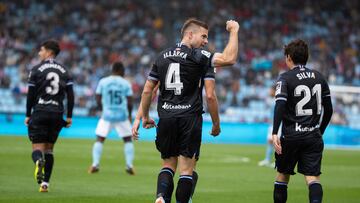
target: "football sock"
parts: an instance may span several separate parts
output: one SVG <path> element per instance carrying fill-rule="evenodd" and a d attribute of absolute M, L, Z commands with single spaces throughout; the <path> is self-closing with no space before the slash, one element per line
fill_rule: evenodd
<path fill-rule="evenodd" d="M 284 182 L 275 181 L 274 188 L 273 196 L 274 200 L 274 203 L 286 203 L 287 199 L 287 184 L 288 183 Z"/>
<path fill-rule="evenodd" d="M 124 145 L 124 151 L 126 163 L 126 166 L 131 168 L 133 167 L 134 151 L 134 144 L 131 142 L 125 142 Z"/>
<path fill-rule="evenodd" d="M 32 159 L 35 164 L 37 160 L 42 159 L 43 159 L 43 153 L 39 150 L 34 150 L 32 153 Z"/>
<path fill-rule="evenodd" d="M 52 152 L 48 153 L 45 153 L 45 166 L 44 173 L 45 171 L 44 178 L 44 182 L 47 182 L 48 183 L 50 179 L 53 167 L 54 161 L 54 157 L 52 153 Z"/>
<path fill-rule="evenodd" d="M 166 203 L 170 203 L 171 202 L 171 198 L 174 187 L 173 179 L 174 173 L 174 172 L 172 169 L 168 168 L 163 168 L 160 172 L 158 176 L 157 187 L 157 197 L 162 196 L 164 199 Z"/>
<path fill-rule="evenodd" d="M 176 199 L 177 203 L 188 203 L 190 198 L 193 186 L 193 181 L 192 176 L 188 175 L 180 175 L 176 191 Z"/>
<path fill-rule="evenodd" d="M 99 142 L 95 142 L 93 146 L 92 154 L 93 156 L 93 161 L 92 166 L 96 166 L 95 167 L 99 166 L 101 156 L 103 148 L 103 143 Z"/>
<path fill-rule="evenodd" d="M 320 182 L 315 181 L 309 184 L 309 199 L 310 203 L 321 203 L 322 201 L 323 194 L 322 185 L 321 186 Z"/>
<path fill-rule="evenodd" d="M 267 144 L 266 152 L 265 156 L 265 160 L 268 160 L 270 162 L 272 160 L 273 150 L 273 145 L 271 144 Z"/>
<path fill-rule="evenodd" d="M 193 185 L 191 193 L 191 198 L 193 196 L 197 182 L 198 179 L 198 175 L 196 171 L 193 171 L 192 180 L 193 178 Z"/>

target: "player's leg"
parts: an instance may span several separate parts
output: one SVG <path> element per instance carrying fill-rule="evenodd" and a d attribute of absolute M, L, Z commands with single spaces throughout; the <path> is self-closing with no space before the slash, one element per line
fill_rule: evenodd
<path fill-rule="evenodd" d="M 312 203 L 320 203 L 322 202 L 323 192 L 322 186 L 320 180 L 320 176 L 305 176 L 305 180 L 308 186 L 309 192 L 309 202 Z"/>
<path fill-rule="evenodd" d="M 196 161 L 199 157 L 200 147 L 201 143 L 202 123 L 202 116 L 200 115 L 188 118 L 180 118 L 178 121 L 181 127 L 179 131 L 180 134 L 178 146 L 179 146 L 179 168 L 180 176 L 176 192 L 176 197 L 178 202 L 184 202 L 188 203 L 192 195 L 195 188 L 194 184 L 193 175 L 195 174 L 197 182 L 197 173 L 193 171 L 195 166 Z"/>
<path fill-rule="evenodd" d="M 135 175 L 134 166 L 133 167 L 134 153 L 134 145 L 132 141 L 132 137 L 130 136 L 125 136 L 127 137 L 123 137 L 124 145 L 124 151 L 126 166 L 126 172 L 131 175 Z"/>
<path fill-rule="evenodd" d="M 101 118 L 98 123 L 95 132 L 96 136 L 96 140 L 94 144 L 93 143 L 92 154 L 92 164 L 89 169 L 88 172 L 91 173 L 95 173 L 99 171 L 99 169 L 100 161 L 103 149 L 103 144 L 106 138 L 106 137 L 111 129 L 111 123 Z"/>
<path fill-rule="evenodd" d="M 34 177 L 38 184 L 41 184 L 44 178 L 44 172 L 45 162 L 44 155 L 45 147 L 45 143 L 33 143 L 32 146 L 32 159 L 35 165 Z"/>
<path fill-rule="evenodd" d="M 272 134 L 272 126 L 270 126 L 268 132 L 267 139 L 267 143 L 266 147 L 265 156 L 264 160 L 261 161 L 257 164 L 260 166 L 272 166 L 271 160 L 272 160 L 273 153 L 273 149 Z"/>
<path fill-rule="evenodd" d="M 318 137 L 319 138 L 314 138 L 304 141 L 303 151 L 302 152 L 301 157 L 299 161 L 298 167 L 298 171 L 303 174 L 304 174 L 306 183 L 307 183 L 309 191 L 309 203 L 321 203 L 322 201 L 323 193 L 322 186 L 320 182 L 321 166 L 322 155 L 324 144 L 322 138 Z"/>
<path fill-rule="evenodd" d="M 54 163 L 54 159 L 53 150 L 54 144 L 52 143 L 46 143 L 45 147 L 44 156 L 45 161 L 44 172 L 44 178 L 40 186 L 39 192 L 48 192 L 49 185 L 50 179 L 51 176 Z"/>
<path fill-rule="evenodd" d="M 287 200 L 287 187 L 290 177 L 290 175 L 281 173 L 278 172 L 276 178 L 274 185 L 274 189 L 273 194 L 274 203 L 285 203 Z"/>
<path fill-rule="evenodd" d="M 171 158 L 167 158 L 163 159 L 162 168 L 159 173 L 157 183 L 157 190 L 156 195 L 157 193 L 157 198 L 156 203 L 161 203 L 165 202 L 166 203 L 170 203 L 174 187 L 174 183 L 173 178 L 176 171 L 177 163 L 177 157 L 169 157 Z"/>
<path fill-rule="evenodd" d="M 282 154 L 278 155 L 280 154 L 275 153 L 275 160 L 277 171 L 277 175 L 275 180 L 274 187 L 273 195 L 274 203 L 285 203 L 287 199 L 287 187 L 290 177 L 290 175 L 294 175 L 295 174 L 294 169 L 298 161 L 298 156 L 297 152 L 299 151 L 299 143 L 295 141 L 291 141 L 280 138 L 282 149 Z"/>
<path fill-rule="evenodd" d="M 161 157 L 163 161 L 162 168 L 159 173 L 157 181 L 156 203 L 170 203 L 172 195 L 174 188 L 174 183 L 173 179 L 177 165 L 178 149 L 176 140 L 177 134 L 177 118 L 170 118 L 166 119 L 160 118 L 158 123 L 156 140 L 155 141 L 157 150 L 161 153 Z"/>
<path fill-rule="evenodd" d="M 28 127 L 28 134 L 29 138 L 32 143 L 32 154 L 31 156 L 33 161 L 35 165 L 35 170 L 34 174 L 36 182 L 39 184 L 43 181 L 45 160 L 44 159 L 45 144 L 47 139 L 47 135 L 48 127 L 44 121 L 46 120 L 43 113 L 35 112 L 34 112 L 31 117 Z"/>
<path fill-rule="evenodd" d="M 195 158 L 191 158 L 180 155 L 178 159 L 179 165 L 179 171 L 180 175 L 176 191 L 176 201 L 180 203 L 188 203 L 190 199 L 193 188 L 193 169 L 195 165 Z"/>
<path fill-rule="evenodd" d="M 131 175 L 135 175 L 134 167 L 133 165 L 134 155 L 135 151 L 133 141 L 132 143 L 131 129 L 131 125 L 128 119 L 127 121 L 115 123 L 114 126 L 119 136 L 123 136 L 124 146 L 124 153 L 126 165 L 126 172 Z"/>

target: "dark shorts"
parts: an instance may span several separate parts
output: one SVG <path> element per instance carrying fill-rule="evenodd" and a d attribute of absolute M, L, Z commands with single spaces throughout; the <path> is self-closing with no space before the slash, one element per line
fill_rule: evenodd
<path fill-rule="evenodd" d="M 59 113 L 46 112 L 42 112 L 38 111 L 40 112 L 34 112 L 31 116 L 28 128 L 28 135 L 30 140 L 33 144 L 38 143 L 55 143 L 62 128 L 66 125 L 66 121 L 63 120 L 63 115 Z"/>
<path fill-rule="evenodd" d="M 194 157 L 194 155 L 197 160 L 199 158 L 201 141 L 202 131 L 202 115 L 197 116 L 178 118 L 160 118 L 158 123 L 156 141 L 155 139 L 156 146 L 158 150 L 161 154 L 161 158 L 163 159 L 181 155 L 190 158 Z"/>
<path fill-rule="evenodd" d="M 319 176 L 321 173 L 321 166 L 322 154 L 324 146 L 323 141 L 321 137 L 315 137 L 317 138 L 312 138 L 300 140 L 286 140 L 281 137 L 282 155 L 275 154 L 277 171 L 284 174 L 288 174 L 293 175 L 295 174 L 294 169 L 297 163 L 297 171 L 302 174 L 308 176 Z"/>

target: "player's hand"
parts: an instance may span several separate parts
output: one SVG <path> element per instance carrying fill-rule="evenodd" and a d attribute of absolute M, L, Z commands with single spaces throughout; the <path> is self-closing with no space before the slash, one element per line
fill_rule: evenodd
<path fill-rule="evenodd" d="M 146 117 L 148 118 L 144 117 L 143 118 L 143 128 L 148 129 L 155 127 L 157 127 L 155 122 L 152 118 Z"/>
<path fill-rule="evenodd" d="M 239 25 L 237 21 L 233 20 L 230 20 L 226 22 L 226 30 L 229 32 L 238 32 L 239 28 Z"/>
<path fill-rule="evenodd" d="M 132 128 L 132 136 L 134 140 L 138 140 L 139 138 L 139 134 L 138 130 L 140 125 L 140 119 L 137 119 L 137 117 L 134 121 Z"/>
<path fill-rule="evenodd" d="M 68 118 L 66 119 L 66 123 L 67 123 L 65 127 L 67 128 L 71 127 L 72 123 L 72 118 Z"/>
<path fill-rule="evenodd" d="M 30 121 L 30 117 L 26 117 L 24 121 L 24 123 L 27 127 L 28 126 Z"/>
<path fill-rule="evenodd" d="M 212 125 L 212 129 L 210 133 L 210 134 L 215 137 L 219 135 L 221 131 L 220 127 L 221 126 L 217 124 L 213 125 L 215 124 Z"/>
<path fill-rule="evenodd" d="M 280 155 L 281 153 L 282 155 L 282 149 L 280 139 L 277 135 L 278 134 L 273 134 L 272 137 L 274 149 L 275 149 L 276 153 Z"/>

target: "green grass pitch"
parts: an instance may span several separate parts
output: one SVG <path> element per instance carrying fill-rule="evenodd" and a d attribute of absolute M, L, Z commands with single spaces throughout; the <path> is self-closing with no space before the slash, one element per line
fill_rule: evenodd
<path fill-rule="evenodd" d="M 57 202 L 61 203 L 72 202 L 122 202 L 141 203 L 154 201 L 157 175 L 161 165 L 159 155 L 152 142 L 135 142 L 136 153 L 135 164 L 137 175 L 133 176 L 126 175 L 124 169 L 123 144 L 121 140 L 107 140 L 104 147 L 100 173 L 91 175 L 86 172 L 91 162 L 91 151 L 93 140 L 77 139 L 59 139 L 55 149 L 55 164 L 50 187 L 50 192 L 43 194 L 38 192 L 38 187 L 33 177 L 34 166 L 31 160 L 31 145 L 27 137 L 20 137 L 0 136 L 0 202 Z M 215 203 L 222 202 L 261 203 L 272 202 L 272 192 L 275 173 L 273 169 L 257 166 L 257 162 L 264 157 L 264 146 L 248 145 L 241 145 L 203 144 L 200 159 L 198 166 L 199 180 L 193 200 L 194 203 Z M 324 202 L 349 203 L 360 202 L 360 150 L 324 150 L 322 183 L 324 190 Z M 297 174 L 291 178 L 288 190 L 288 203 L 308 202 L 308 191 L 301 174 Z"/>

